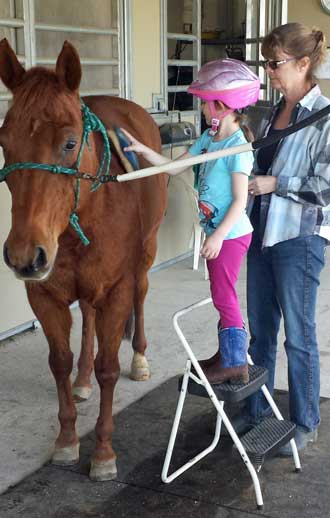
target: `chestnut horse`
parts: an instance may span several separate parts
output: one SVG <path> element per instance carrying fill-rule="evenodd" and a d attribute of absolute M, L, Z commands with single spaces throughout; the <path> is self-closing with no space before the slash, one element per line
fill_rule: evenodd
<path fill-rule="evenodd" d="M 4 247 L 4 260 L 18 278 L 24 280 L 30 304 L 41 324 L 49 344 L 49 366 L 55 378 L 58 393 L 60 431 L 56 440 L 53 462 L 57 464 L 73 464 L 79 461 L 79 439 L 75 430 L 76 412 L 70 378 L 73 364 L 73 355 L 70 349 L 70 331 L 72 320 L 69 305 L 79 299 L 83 315 L 83 331 L 82 350 L 78 364 L 79 371 L 75 384 L 77 397 L 83 399 L 89 396 L 92 365 L 100 388 L 100 411 L 96 426 L 96 445 L 91 462 L 90 477 L 95 480 L 108 480 L 116 476 L 116 457 L 112 447 L 112 413 L 113 393 L 119 374 L 118 350 L 133 308 L 135 316 L 133 343 L 135 354 L 135 378 L 148 378 L 148 369 L 144 354 L 146 346 L 143 319 L 143 307 L 148 285 L 147 274 L 156 254 L 156 234 L 165 211 L 166 195 L 166 176 L 161 175 L 124 183 L 101 183 L 84 181 L 94 179 L 102 167 L 107 146 L 106 132 L 90 132 L 84 143 L 83 132 L 92 129 L 82 118 L 82 106 L 78 91 L 81 78 L 81 66 L 78 54 L 70 43 L 65 42 L 57 59 L 55 71 L 39 67 L 26 71 L 5 39 L 0 44 L 0 78 L 13 95 L 13 100 L 0 132 L 0 143 L 4 150 L 5 167 L 0 173 L 7 184 L 12 196 L 12 226 Z M 86 98 L 84 102 L 102 121 L 106 128 L 123 127 L 156 151 L 160 150 L 159 131 L 151 116 L 135 103 L 119 98 L 102 96 Z M 119 160 L 113 153 L 110 173 L 124 173 Z M 93 348 L 95 327 L 98 349 L 94 362 Z M 87 236 L 91 243 L 86 247 L 82 241 Z M 140 167 L 147 165 L 139 158 Z"/>

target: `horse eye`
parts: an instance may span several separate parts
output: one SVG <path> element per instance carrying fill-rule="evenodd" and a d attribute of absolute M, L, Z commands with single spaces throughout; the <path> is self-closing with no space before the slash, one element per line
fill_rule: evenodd
<path fill-rule="evenodd" d="M 70 151 L 74 149 L 77 143 L 75 140 L 71 139 L 70 139 L 65 143 L 64 148 L 65 151 Z"/>

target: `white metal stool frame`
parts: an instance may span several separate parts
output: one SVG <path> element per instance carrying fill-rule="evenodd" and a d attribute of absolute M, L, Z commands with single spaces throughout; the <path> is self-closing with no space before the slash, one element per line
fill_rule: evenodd
<path fill-rule="evenodd" d="M 200 224 L 199 212 L 198 199 L 198 191 L 183 178 L 179 176 L 175 178 L 182 183 L 184 187 L 191 204 L 193 219 L 193 224 L 191 240 L 191 244 L 194 248 L 193 257 L 193 270 L 198 270 L 199 265 L 200 251 L 202 243 L 204 240 L 204 232 Z M 209 279 L 209 275 L 206 262 L 206 259 L 203 259 L 204 265 L 204 279 L 207 280 Z"/>
<path fill-rule="evenodd" d="M 212 302 L 212 298 L 206 298 L 175 313 L 173 317 L 173 325 L 188 355 L 179 398 L 162 471 L 161 479 L 165 483 L 169 483 L 191 467 L 208 454 L 214 450 L 220 439 L 221 425 L 223 421 L 226 428 L 238 450 L 244 463 L 249 471 L 254 485 L 257 506 L 260 510 L 263 506 L 263 500 L 259 480 L 256 471 L 249 458 L 241 442 L 224 410 L 224 402 L 218 400 L 213 390 L 180 328 L 177 320 L 182 316 L 191 311 Z M 217 411 L 217 418 L 215 428 L 215 434 L 212 443 L 205 449 L 187 462 L 170 475 L 168 473 L 179 425 L 186 396 L 189 378 L 192 378 L 194 382 L 203 385 Z M 266 386 L 264 384 L 261 388 L 277 419 L 284 420 Z M 298 472 L 301 468 L 300 460 L 294 439 L 290 439 L 290 443 L 292 450 L 295 467 Z M 198 376 L 191 372 L 191 365 L 192 363 Z M 248 355 L 248 361 L 250 365 L 254 365 L 251 359 Z"/>

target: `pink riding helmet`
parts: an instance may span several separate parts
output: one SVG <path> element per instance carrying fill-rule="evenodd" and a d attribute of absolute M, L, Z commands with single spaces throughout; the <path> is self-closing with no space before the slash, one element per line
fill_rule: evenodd
<path fill-rule="evenodd" d="M 251 104 L 255 103 L 258 99 L 260 87 L 260 80 L 244 62 L 229 58 L 223 59 L 209 62 L 204 65 L 197 74 L 197 78 L 193 82 L 188 89 L 188 92 L 199 97 L 210 104 L 211 112 L 214 122 L 212 119 L 212 131 L 216 125 L 215 131 L 219 124 L 219 120 L 216 115 L 214 104 L 216 100 L 223 102 L 230 109 L 224 112 L 222 118 L 236 109 L 243 108 Z"/>

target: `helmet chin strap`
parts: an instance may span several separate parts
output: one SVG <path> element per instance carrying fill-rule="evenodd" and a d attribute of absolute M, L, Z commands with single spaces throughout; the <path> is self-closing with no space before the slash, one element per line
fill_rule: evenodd
<path fill-rule="evenodd" d="M 216 110 L 214 101 L 208 101 L 208 105 L 209 105 L 212 118 L 212 121 L 211 128 L 209 131 L 209 135 L 214 136 L 217 134 L 220 125 L 220 121 L 225 117 L 234 111 L 233 109 L 229 109 L 223 112 L 219 115 L 218 114 Z"/>

